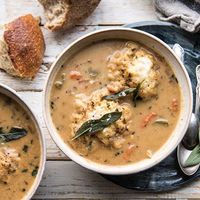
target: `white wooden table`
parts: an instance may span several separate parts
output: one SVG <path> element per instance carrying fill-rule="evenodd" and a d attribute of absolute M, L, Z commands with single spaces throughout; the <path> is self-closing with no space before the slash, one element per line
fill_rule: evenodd
<path fill-rule="evenodd" d="M 45 37 L 46 45 L 46 50 L 43 64 L 35 80 L 31 81 L 20 80 L 12 77 L 1 71 L 0 72 L 0 81 L 5 84 L 16 90 L 21 97 L 26 101 L 40 119 L 41 126 L 46 139 L 47 147 L 47 161 L 46 168 L 43 179 L 33 199 L 134 199 L 157 198 L 178 198 L 182 199 L 191 198 L 196 198 L 200 199 L 200 179 L 195 181 L 181 189 L 168 193 L 153 194 L 141 193 L 131 190 L 125 189 L 109 182 L 99 175 L 83 168 L 71 161 L 59 150 L 50 137 L 42 116 L 42 92 L 44 87 L 44 83 L 52 63 L 60 52 L 75 39 L 89 32 L 99 29 L 111 27 L 116 27 L 128 23 L 145 20 L 156 20 L 152 0 L 102 0 L 99 6 L 91 16 L 71 30 L 58 33 L 52 33 L 45 29 L 41 26 Z M 42 16 L 42 24 L 44 23 L 43 10 L 36 0 L 0 0 L 0 24 L 3 24 L 16 17 L 27 13 L 31 13 L 36 16 Z"/>

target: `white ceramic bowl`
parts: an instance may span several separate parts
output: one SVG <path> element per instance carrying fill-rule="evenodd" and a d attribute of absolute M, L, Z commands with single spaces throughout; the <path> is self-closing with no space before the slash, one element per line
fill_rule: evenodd
<path fill-rule="evenodd" d="M 0 93 L 5 95 L 5 96 L 9 97 L 20 105 L 29 116 L 34 124 L 36 128 L 39 138 L 41 149 L 41 157 L 38 173 L 32 186 L 28 192 L 26 196 L 24 196 L 23 200 L 28 200 L 32 198 L 38 187 L 42 178 L 43 173 L 45 168 L 46 156 L 46 151 L 45 140 L 40 127 L 37 119 L 31 110 L 22 99 L 18 96 L 16 92 L 8 87 L 2 84 L 0 84 Z"/>
<path fill-rule="evenodd" d="M 65 154 L 74 161 L 84 167 L 96 172 L 113 175 L 118 175 L 136 173 L 149 168 L 155 165 L 167 157 L 177 146 L 183 137 L 186 131 L 191 117 L 193 100 L 191 84 L 189 77 L 186 70 L 180 60 L 171 49 L 169 46 L 156 37 L 143 31 L 126 28 L 114 28 L 112 29 L 107 29 L 94 32 L 86 35 L 82 37 L 75 41 L 64 50 L 58 57 L 52 66 L 50 73 L 47 80 L 44 92 L 44 101 L 43 103 L 45 120 L 49 131 L 54 141 Z M 121 39 L 137 41 L 147 46 L 164 57 L 169 64 L 172 68 L 177 78 L 182 92 L 181 107 L 180 117 L 174 130 L 170 137 L 162 147 L 155 153 L 151 159 L 146 159 L 139 162 L 125 165 L 114 166 L 110 166 L 96 163 L 78 155 L 68 144 L 64 143 L 62 139 L 56 130 L 52 121 L 50 114 L 50 94 L 53 82 L 56 75 L 62 64 L 64 64 L 70 57 L 81 49 L 90 44 L 104 39 Z"/>

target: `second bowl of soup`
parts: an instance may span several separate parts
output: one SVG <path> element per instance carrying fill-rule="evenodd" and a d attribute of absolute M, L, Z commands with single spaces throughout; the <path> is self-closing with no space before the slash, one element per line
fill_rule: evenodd
<path fill-rule="evenodd" d="M 46 153 L 43 135 L 42 134 L 37 120 L 32 112 L 24 102 L 20 98 L 15 92 L 4 85 L 0 84 L 0 108 L 1 112 L 0 119 L 0 191 L 1 193 L 0 200 L 19 200 L 23 199 L 26 200 L 31 199 L 37 188 L 42 178 L 42 175 L 44 171 L 46 157 Z"/>
<path fill-rule="evenodd" d="M 45 94 L 45 116 L 48 128 L 54 140 L 67 156 L 81 165 L 98 172 L 108 174 L 125 174 L 138 172 L 148 168 L 156 164 L 167 156 L 178 144 L 182 138 L 187 128 L 192 110 L 192 98 L 191 85 L 186 70 L 167 45 L 155 37 L 144 32 L 122 28 L 109 30 L 99 31 L 84 37 L 75 42 L 62 53 L 53 66 L 47 84 Z"/>

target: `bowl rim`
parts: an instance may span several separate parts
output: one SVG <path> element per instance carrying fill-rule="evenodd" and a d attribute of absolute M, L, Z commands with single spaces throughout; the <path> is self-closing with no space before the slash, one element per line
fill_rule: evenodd
<path fill-rule="evenodd" d="M 188 73 L 180 59 L 170 47 L 164 42 L 162 40 L 151 34 L 137 29 L 124 27 L 119 27 L 117 28 L 108 28 L 94 31 L 84 35 L 80 37 L 71 43 L 61 52 L 53 63 L 49 72 L 46 80 L 45 85 L 43 92 L 43 113 L 44 119 L 51 137 L 56 144 L 62 152 L 66 155 L 72 160 L 78 164 L 88 169 L 99 173 L 111 175 L 124 175 L 136 173 L 146 170 L 156 165 L 173 152 L 178 145 L 182 139 L 186 131 L 191 117 L 193 105 L 193 96 L 191 82 Z M 189 110 L 184 128 L 183 133 L 179 135 L 176 145 L 172 148 L 166 151 L 164 155 L 160 157 L 153 162 L 140 168 L 139 170 L 123 169 L 127 166 L 131 166 L 136 164 L 138 162 L 125 165 L 117 165 L 119 167 L 118 171 L 111 169 L 116 167 L 116 165 L 106 165 L 100 164 L 96 162 L 88 160 L 87 158 L 82 157 L 76 152 L 67 144 L 62 144 L 65 142 L 60 142 L 61 137 L 60 137 L 58 132 L 52 130 L 53 122 L 48 120 L 48 116 L 47 101 L 49 101 L 48 96 L 48 91 L 51 91 L 49 84 L 54 79 L 51 79 L 52 74 L 57 67 L 57 64 L 64 54 L 69 50 L 75 45 L 85 39 L 93 35 L 98 34 L 104 32 L 108 32 L 111 31 L 126 31 L 135 32 L 146 36 L 156 41 L 166 48 L 169 53 L 171 53 L 179 65 L 185 76 L 186 82 L 188 86 L 189 90 L 188 92 L 190 101 L 188 106 Z M 104 167 L 97 167 L 92 165 L 97 164 Z M 76 153 L 78 158 L 74 158 Z M 75 153 L 70 152 L 72 149 Z"/>
<path fill-rule="evenodd" d="M 27 193 L 22 199 L 27 200 L 31 199 L 35 193 L 38 188 L 43 176 L 45 168 L 46 162 L 46 144 L 44 136 L 38 119 L 37 118 L 37 117 L 32 110 L 22 98 L 18 95 L 16 91 L 9 87 L 4 84 L 0 83 L 0 94 L 7 96 L 19 104 L 25 111 L 30 117 L 31 115 L 31 119 L 36 127 L 37 132 L 38 132 L 40 144 L 41 152 L 41 156 L 38 173 L 32 185 Z M 9 93 L 8 94 L 4 94 L 1 90 L 2 89 Z"/>

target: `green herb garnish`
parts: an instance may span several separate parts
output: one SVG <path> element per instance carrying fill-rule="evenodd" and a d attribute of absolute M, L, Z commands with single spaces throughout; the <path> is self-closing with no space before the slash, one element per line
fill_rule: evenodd
<path fill-rule="evenodd" d="M 137 99 L 139 98 L 139 94 L 141 86 L 143 82 L 142 80 L 142 82 L 138 84 L 136 88 L 133 92 L 133 97 L 134 107 L 136 107 Z"/>
<path fill-rule="evenodd" d="M 192 151 L 188 158 L 187 159 L 184 165 L 184 167 L 190 167 L 196 165 L 200 163 L 200 144 L 198 144 Z"/>
<path fill-rule="evenodd" d="M 25 129 L 17 127 L 12 127 L 8 133 L 3 132 L 1 128 L 0 135 L 0 143 L 6 142 L 10 142 L 10 141 L 19 139 L 27 135 L 27 131 Z"/>
<path fill-rule="evenodd" d="M 119 119 L 121 118 L 122 112 L 115 111 L 115 112 L 108 113 L 102 116 L 101 118 L 93 120 L 89 120 L 82 124 L 82 125 L 78 130 L 75 135 L 72 139 L 73 140 L 77 139 L 78 138 L 83 135 L 87 134 L 90 135 L 90 134 L 98 132 L 103 130 L 103 129 L 107 127 Z"/>
<path fill-rule="evenodd" d="M 28 169 L 22 169 L 21 172 L 24 173 L 28 172 Z"/>
<path fill-rule="evenodd" d="M 126 95 L 131 94 L 137 89 L 135 88 L 129 88 L 125 89 L 117 93 L 111 95 L 107 95 L 103 97 L 103 99 L 108 100 L 115 100 L 120 98 L 123 97 L 128 96 Z"/>
<path fill-rule="evenodd" d="M 159 124 L 168 126 L 169 124 L 168 120 L 164 118 L 160 118 L 156 119 L 153 123 L 155 124 Z"/>
<path fill-rule="evenodd" d="M 33 171 L 32 171 L 31 175 L 34 177 L 37 175 L 39 167 L 37 165 Z"/>
<path fill-rule="evenodd" d="M 28 152 L 29 146 L 28 145 L 24 145 L 22 150 L 26 153 Z"/>
<path fill-rule="evenodd" d="M 122 97 L 124 97 L 130 94 L 134 95 L 133 96 L 133 99 L 132 97 L 134 104 L 135 108 L 136 106 L 136 101 L 140 98 L 139 94 L 141 86 L 141 85 L 143 81 L 142 82 L 138 84 L 136 88 L 128 88 L 121 91 L 117 93 L 111 95 L 107 95 L 103 97 L 103 99 L 108 100 L 114 100 L 118 99 Z"/>

